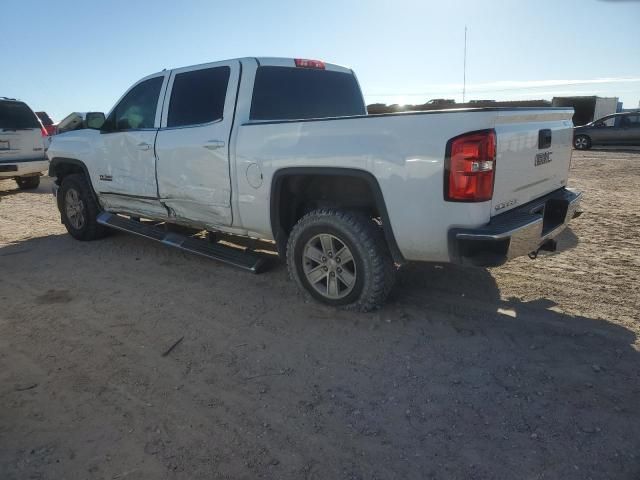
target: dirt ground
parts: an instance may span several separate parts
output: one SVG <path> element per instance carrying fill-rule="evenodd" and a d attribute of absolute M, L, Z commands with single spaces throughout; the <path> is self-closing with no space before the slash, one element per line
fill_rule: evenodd
<path fill-rule="evenodd" d="M 122 233 L 90 244 L 74 241 L 60 224 L 47 179 L 36 192 L 18 193 L 12 181 L 0 181 L 0 479 L 57 479 L 639 479 L 640 475 L 640 153 L 594 151 L 574 154 L 570 184 L 585 191 L 584 213 L 563 236 L 561 244 L 571 250 L 532 261 L 524 257 L 494 270 L 418 264 L 405 269 L 392 299 L 383 310 L 369 314 L 346 313 L 303 301 L 281 267 L 257 276 Z M 182 341 L 166 357 L 161 355 L 181 337 Z"/>

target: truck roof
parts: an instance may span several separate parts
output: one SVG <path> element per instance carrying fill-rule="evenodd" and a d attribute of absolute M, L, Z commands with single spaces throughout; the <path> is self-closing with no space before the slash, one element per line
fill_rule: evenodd
<path fill-rule="evenodd" d="M 351 74 L 353 74 L 353 70 L 347 67 L 331 63 L 328 63 L 321 60 L 298 59 L 283 57 L 242 57 L 238 58 L 214 60 L 213 61 L 200 64 L 180 66 L 164 70 L 173 70 L 178 68 L 193 67 L 201 65 L 207 65 L 210 63 L 240 61 L 256 61 L 258 66 L 278 66 L 296 68 L 296 60 L 303 60 L 317 62 L 321 62 L 324 66 L 325 70 L 341 72 Z M 162 71 L 154 73 L 150 76 L 162 73 Z"/>

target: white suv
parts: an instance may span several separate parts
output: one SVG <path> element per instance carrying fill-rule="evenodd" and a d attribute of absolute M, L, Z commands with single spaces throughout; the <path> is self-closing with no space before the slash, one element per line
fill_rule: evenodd
<path fill-rule="evenodd" d="M 45 155 L 45 141 L 47 134 L 36 115 L 24 102 L 0 96 L 0 179 L 14 178 L 20 189 L 33 189 L 38 187 L 42 173 L 48 169 L 48 161 Z"/>

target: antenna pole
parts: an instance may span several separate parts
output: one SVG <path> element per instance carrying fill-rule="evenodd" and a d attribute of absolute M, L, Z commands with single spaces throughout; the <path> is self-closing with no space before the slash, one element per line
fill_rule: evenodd
<path fill-rule="evenodd" d="M 466 68 L 467 46 L 467 27 L 465 24 L 464 35 L 464 51 L 463 72 L 463 88 L 462 95 L 463 103 L 465 103 L 466 95 Z"/>

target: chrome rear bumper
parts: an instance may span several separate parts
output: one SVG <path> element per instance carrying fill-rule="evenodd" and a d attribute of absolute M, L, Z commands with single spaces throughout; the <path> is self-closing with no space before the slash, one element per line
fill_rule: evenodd
<path fill-rule="evenodd" d="M 555 250 L 555 239 L 566 227 L 571 219 L 581 214 L 580 205 L 582 193 L 569 189 L 563 188 L 503 214 L 493 217 L 489 224 L 473 229 L 453 228 L 449 234 L 452 262 L 480 266 L 498 266 L 513 258 L 544 250 Z"/>

